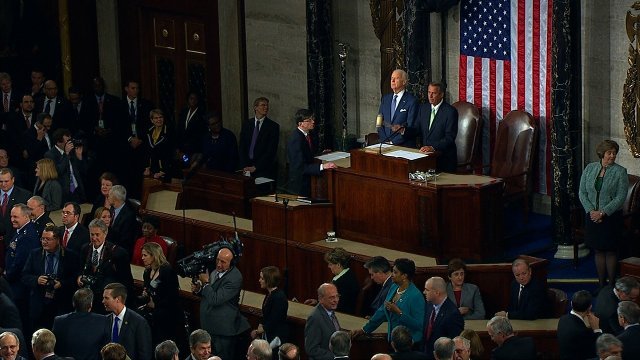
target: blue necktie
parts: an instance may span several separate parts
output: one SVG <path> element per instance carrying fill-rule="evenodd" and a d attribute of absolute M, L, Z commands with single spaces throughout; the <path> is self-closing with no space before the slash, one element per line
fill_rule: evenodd
<path fill-rule="evenodd" d="M 112 342 L 117 343 L 118 343 L 119 339 L 119 334 L 118 325 L 119 319 L 118 317 L 114 315 L 113 329 L 112 332 Z"/>
<path fill-rule="evenodd" d="M 249 158 L 253 160 L 254 158 L 254 152 L 257 139 L 259 132 L 259 127 L 260 121 L 256 121 L 253 133 L 249 151 Z"/>
<path fill-rule="evenodd" d="M 391 120 L 393 120 L 395 113 L 397 105 L 397 94 L 394 94 L 391 106 Z"/>
<path fill-rule="evenodd" d="M 52 253 L 48 253 L 46 259 L 46 271 L 44 271 L 48 274 L 53 274 L 54 272 L 54 256 Z"/>

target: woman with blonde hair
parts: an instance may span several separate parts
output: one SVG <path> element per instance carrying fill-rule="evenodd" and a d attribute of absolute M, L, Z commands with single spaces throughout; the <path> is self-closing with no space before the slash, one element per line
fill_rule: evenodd
<path fill-rule="evenodd" d="M 52 211 L 62 208 L 62 189 L 60 184 L 58 181 L 58 175 L 54 161 L 48 158 L 44 158 L 37 161 L 35 170 L 36 180 L 33 195 L 41 196 L 46 202 L 46 211 Z"/>
<path fill-rule="evenodd" d="M 465 329 L 461 332 L 460 337 L 464 338 L 470 341 L 470 359 L 481 359 L 484 353 L 484 348 L 481 340 L 478 334 L 474 330 L 470 329 Z"/>
<path fill-rule="evenodd" d="M 178 335 L 176 330 L 181 319 L 182 312 L 177 309 L 179 302 L 179 288 L 178 277 L 167 260 L 160 245 L 151 241 L 143 245 L 142 250 L 142 258 L 145 269 L 143 275 L 144 289 L 140 299 L 144 305 L 141 306 L 142 312 L 150 323 L 152 331 L 152 340 L 154 346 L 166 339 L 176 339 Z"/>
<path fill-rule="evenodd" d="M 111 219 L 112 221 L 110 209 L 101 206 L 97 208 L 93 214 L 94 215 L 94 219 L 99 219 L 103 221 L 108 228 L 111 224 Z"/>

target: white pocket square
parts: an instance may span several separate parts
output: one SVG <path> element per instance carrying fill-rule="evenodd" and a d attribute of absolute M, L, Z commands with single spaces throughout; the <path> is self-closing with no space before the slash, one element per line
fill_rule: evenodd
<path fill-rule="evenodd" d="M 400 112 L 405 112 L 408 110 L 404 109 L 400 109 Z"/>

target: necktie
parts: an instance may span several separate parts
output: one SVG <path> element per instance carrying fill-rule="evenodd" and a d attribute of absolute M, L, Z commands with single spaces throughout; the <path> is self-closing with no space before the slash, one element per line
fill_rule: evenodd
<path fill-rule="evenodd" d="M 331 315 L 331 319 L 335 328 L 336 331 L 338 331 L 340 330 L 340 326 L 338 322 L 337 318 L 334 311 L 333 313 L 332 311 Z"/>
<path fill-rule="evenodd" d="M 518 304 L 520 301 L 521 296 L 524 286 L 525 285 L 520 284 L 519 288 L 518 299 Z"/>
<path fill-rule="evenodd" d="M 3 102 L 4 112 L 9 112 L 9 95 L 8 93 L 4 93 L 4 98 Z"/>
<path fill-rule="evenodd" d="M 132 119 L 135 119 L 136 116 L 135 111 L 134 102 L 132 99 L 130 102 L 130 115 Z"/>
<path fill-rule="evenodd" d="M 51 104 L 52 100 L 50 99 L 48 99 L 44 110 L 45 113 L 50 113 L 51 108 Z"/>
<path fill-rule="evenodd" d="M 425 340 L 428 340 L 430 337 L 432 332 L 433 326 L 435 322 L 435 317 L 436 311 L 435 306 L 432 310 L 428 325 L 426 329 Z"/>
<path fill-rule="evenodd" d="M 25 115 L 25 117 L 24 117 L 27 129 L 31 128 L 30 127 L 30 117 L 29 115 Z"/>
<path fill-rule="evenodd" d="M 77 187 L 77 181 L 74 174 L 72 164 L 71 166 L 71 162 L 69 162 L 70 176 L 70 185 L 69 187 L 70 193 L 74 193 L 74 192 Z"/>
<path fill-rule="evenodd" d="M 391 119 L 393 120 L 395 113 L 397 105 L 397 94 L 394 94 L 391 106 Z"/>
<path fill-rule="evenodd" d="M 433 122 L 436 114 L 436 112 L 435 108 L 432 108 L 432 111 L 430 116 L 429 129 L 431 129 L 432 125 Z"/>
<path fill-rule="evenodd" d="M 112 207 L 108 210 L 110 211 L 111 219 L 112 219 L 111 221 L 111 225 L 112 227 L 115 221 L 116 214 L 115 209 L 116 208 Z"/>
<path fill-rule="evenodd" d="M 4 194 L 2 201 L 1 207 L 3 216 L 5 215 L 8 201 L 8 195 L 9 194 L 5 193 Z"/>
<path fill-rule="evenodd" d="M 48 253 L 46 257 L 46 268 L 45 272 L 48 274 L 53 274 L 54 272 L 54 256 L 52 253 Z"/>
<path fill-rule="evenodd" d="M 98 251 L 94 249 L 92 256 L 92 265 L 95 267 L 97 267 L 99 263 L 99 256 Z"/>
<path fill-rule="evenodd" d="M 119 339 L 119 331 L 118 327 L 119 319 L 118 317 L 114 315 L 113 327 L 112 332 L 112 342 L 117 343 L 118 343 Z"/>
<path fill-rule="evenodd" d="M 67 229 L 66 228 L 64 233 L 63 240 L 63 247 L 66 248 L 68 243 L 69 235 L 69 230 Z"/>
<path fill-rule="evenodd" d="M 74 104 L 73 107 L 74 105 L 74 109 L 77 114 L 79 114 L 79 108 L 78 104 Z"/>
<path fill-rule="evenodd" d="M 102 119 L 103 109 L 103 99 L 101 96 L 98 101 L 99 119 Z"/>
<path fill-rule="evenodd" d="M 253 133 L 249 151 L 249 158 L 252 159 L 254 158 L 254 153 L 256 141 L 259 133 L 259 129 L 260 121 L 256 121 Z"/>
<path fill-rule="evenodd" d="M 309 135 L 305 135 L 306 140 L 311 151 L 313 154 L 313 145 L 311 139 Z"/>

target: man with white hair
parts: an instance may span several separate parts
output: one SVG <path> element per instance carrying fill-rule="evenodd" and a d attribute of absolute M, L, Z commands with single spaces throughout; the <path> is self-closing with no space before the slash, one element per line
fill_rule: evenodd
<path fill-rule="evenodd" d="M 256 339 L 251 342 L 248 348 L 246 356 L 247 360 L 272 360 L 272 350 L 269 344 L 266 340 L 260 339 Z"/>
<path fill-rule="evenodd" d="M 138 232 L 135 212 L 126 204 L 127 196 L 127 192 L 125 187 L 121 185 L 115 185 L 109 190 L 108 201 L 112 207 L 112 219 L 107 240 L 124 248 L 131 257 L 136 237 Z"/>
<path fill-rule="evenodd" d="M 470 341 L 464 337 L 458 336 L 453 339 L 455 346 L 454 360 L 470 360 Z"/>
<path fill-rule="evenodd" d="M 20 342 L 19 338 L 16 334 L 12 332 L 7 331 L 0 334 L 0 358 L 4 360 L 26 360 L 25 358 L 19 355 L 20 347 Z"/>
<path fill-rule="evenodd" d="M 492 350 L 492 360 L 510 360 L 514 359 L 525 360 L 533 360 L 537 358 L 534 340 L 530 337 L 519 337 L 514 334 L 513 329 L 508 319 L 502 316 L 496 316 L 487 322 L 486 328 L 491 340 L 499 346 Z"/>

